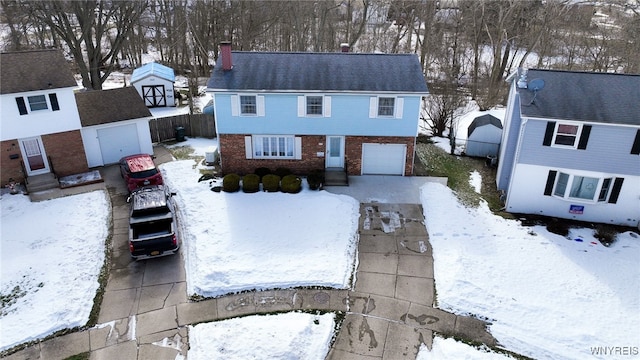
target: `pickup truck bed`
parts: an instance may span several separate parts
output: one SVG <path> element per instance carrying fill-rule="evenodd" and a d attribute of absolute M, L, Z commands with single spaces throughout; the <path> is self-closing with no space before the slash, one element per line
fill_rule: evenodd
<path fill-rule="evenodd" d="M 170 193 L 166 192 L 163 186 L 154 186 L 132 193 L 133 200 L 131 213 L 129 223 L 129 244 L 131 256 L 137 260 L 160 256 L 175 254 L 179 248 L 179 241 L 177 237 L 175 219 L 174 208 Z"/>

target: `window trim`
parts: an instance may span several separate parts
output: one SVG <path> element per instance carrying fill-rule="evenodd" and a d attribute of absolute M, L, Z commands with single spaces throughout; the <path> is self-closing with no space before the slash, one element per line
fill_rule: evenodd
<path fill-rule="evenodd" d="M 265 102 L 264 95 L 261 95 L 253 93 L 238 93 L 236 94 L 232 94 L 230 98 L 231 104 L 231 116 L 236 117 L 265 117 Z M 256 105 L 256 114 L 248 113 L 243 113 L 241 103 L 241 96 L 255 97 Z"/>
<path fill-rule="evenodd" d="M 400 96 L 390 95 L 379 95 L 377 96 L 371 96 L 369 106 L 369 118 L 376 119 L 399 119 L 403 118 L 404 104 L 404 98 Z M 380 98 L 394 98 L 394 104 L 393 115 L 380 115 L 379 111 L 380 107 Z"/>
<path fill-rule="evenodd" d="M 569 148 L 576 149 L 580 141 L 582 130 L 582 124 L 577 124 L 561 122 L 556 122 L 555 127 L 551 141 L 551 146 L 561 148 Z M 564 135 L 558 132 L 561 126 L 569 126 L 576 127 L 576 135 Z M 560 144 L 557 143 L 558 138 L 559 134 L 561 136 L 573 136 L 575 137 L 572 145 Z"/>
<path fill-rule="evenodd" d="M 390 118 L 395 117 L 396 113 L 396 104 L 397 98 L 395 97 L 390 97 L 380 96 L 378 97 L 377 106 L 377 117 L 382 118 Z M 383 105 L 381 100 L 385 100 L 388 99 L 392 101 L 392 105 L 389 107 L 388 105 L 384 105 L 386 110 L 390 108 L 391 112 L 391 114 L 381 114 L 382 107 Z"/>
<path fill-rule="evenodd" d="M 553 197 L 564 200 L 573 202 L 594 203 L 615 203 L 615 199 L 611 199 L 614 192 L 614 185 L 617 181 L 621 184 L 620 178 L 603 174 L 599 177 L 591 174 L 574 173 L 554 170 L 550 170 L 548 174 L 544 195 Z M 579 178 L 588 178 L 598 180 L 591 198 L 586 198 L 570 195 L 574 189 L 575 181 Z"/>
<path fill-rule="evenodd" d="M 60 111 L 60 105 L 58 100 L 57 93 L 53 92 L 49 93 L 34 95 L 29 95 L 19 96 L 15 98 L 17 107 L 18 107 L 18 112 L 21 116 L 48 110 L 49 111 Z M 39 109 L 32 109 L 32 103 L 29 98 L 35 98 L 37 97 L 41 97 L 45 100 L 34 104 L 44 104 L 46 107 Z"/>
<path fill-rule="evenodd" d="M 306 94 L 298 96 L 298 106 L 297 113 L 298 117 L 314 118 L 331 117 L 331 96 L 315 93 L 313 94 Z M 322 102 L 322 114 L 308 114 L 308 99 L 313 97 L 317 97 L 321 98 Z"/>
<path fill-rule="evenodd" d="M 571 149 L 586 150 L 589 140 L 590 134 L 592 129 L 592 125 L 576 122 L 564 121 L 560 122 L 552 121 L 548 121 L 547 123 L 542 145 L 547 146 L 564 149 Z M 563 135 L 558 132 L 561 126 L 568 126 L 577 127 L 576 133 L 575 135 L 571 134 L 564 136 L 575 136 L 575 138 L 572 145 L 560 144 L 557 143 L 558 137 Z"/>
<path fill-rule="evenodd" d="M 243 94 L 239 94 L 238 97 L 238 102 L 239 108 L 238 106 L 240 116 L 257 116 L 258 112 L 258 104 L 257 95 Z M 253 112 L 246 112 L 244 111 L 245 105 L 243 105 L 243 98 L 252 98 L 253 100 Z"/>
<path fill-rule="evenodd" d="M 251 153 L 253 159 L 282 159 L 291 160 L 296 159 L 296 140 L 294 135 L 251 135 Z M 264 141 L 266 140 L 269 147 L 275 144 L 277 148 L 278 155 L 264 155 Z M 285 151 L 280 151 L 279 147 L 284 144 L 284 150 Z M 257 153 L 260 149 L 262 154 Z M 280 155 L 280 153 L 284 152 L 285 155 Z"/>
<path fill-rule="evenodd" d="M 324 99 L 322 95 L 305 95 L 305 116 L 310 117 L 323 117 L 324 115 Z M 321 103 L 317 104 L 315 104 L 309 102 L 313 99 L 319 99 Z M 319 107 L 319 113 L 314 112 L 310 112 L 311 108 L 318 109 Z"/>

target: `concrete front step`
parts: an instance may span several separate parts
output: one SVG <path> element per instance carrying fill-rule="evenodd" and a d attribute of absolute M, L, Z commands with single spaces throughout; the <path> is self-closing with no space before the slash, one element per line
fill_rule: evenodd
<path fill-rule="evenodd" d="M 30 193 L 48 190 L 57 188 L 61 187 L 58 180 L 53 173 L 40 174 L 42 175 L 31 176 L 27 178 L 26 185 L 27 191 Z"/>
<path fill-rule="evenodd" d="M 348 177 L 346 172 L 342 169 L 326 169 L 324 175 L 325 179 L 324 186 L 348 186 Z"/>

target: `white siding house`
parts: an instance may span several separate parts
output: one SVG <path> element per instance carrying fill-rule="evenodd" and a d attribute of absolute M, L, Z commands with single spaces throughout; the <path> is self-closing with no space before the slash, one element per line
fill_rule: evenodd
<path fill-rule="evenodd" d="M 75 100 L 74 93 L 78 86 L 68 64 L 61 51 L 55 50 L 33 50 L 20 52 L 1 53 L 0 80 L 0 134 L 2 142 L 1 181 L 3 186 L 10 182 L 22 182 L 33 176 L 50 175 L 54 179 L 59 176 L 65 176 L 88 170 L 80 132 L 81 124 Z"/>
<path fill-rule="evenodd" d="M 512 85 L 508 102 L 496 180 L 498 188 L 505 192 L 506 208 L 509 212 L 534 214 L 585 221 L 638 226 L 640 219 L 640 75 L 540 70 L 520 71 Z"/>

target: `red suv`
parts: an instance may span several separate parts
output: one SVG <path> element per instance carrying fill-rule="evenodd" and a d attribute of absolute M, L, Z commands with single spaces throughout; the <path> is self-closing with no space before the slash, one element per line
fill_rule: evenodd
<path fill-rule="evenodd" d="M 136 155 L 126 156 L 121 159 L 119 163 L 122 177 L 125 179 L 129 192 L 147 185 L 163 185 L 163 179 L 161 174 L 155 165 L 151 156 L 147 154 L 138 154 Z"/>

